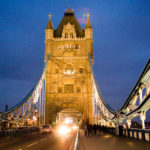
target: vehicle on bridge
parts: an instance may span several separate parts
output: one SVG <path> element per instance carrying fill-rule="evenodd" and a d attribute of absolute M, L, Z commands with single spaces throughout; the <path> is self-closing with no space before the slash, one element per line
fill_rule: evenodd
<path fill-rule="evenodd" d="M 50 124 L 46 124 L 42 126 L 41 129 L 41 133 L 44 133 L 42 134 L 47 133 L 52 133 L 53 131 L 52 126 Z"/>

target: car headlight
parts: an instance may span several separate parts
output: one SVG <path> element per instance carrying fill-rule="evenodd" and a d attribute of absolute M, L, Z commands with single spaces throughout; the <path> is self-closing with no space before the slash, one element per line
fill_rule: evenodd
<path fill-rule="evenodd" d="M 71 132 L 71 129 L 66 126 L 60 126 L 58 130 L 59 134 L 63 135 L 68 133 Z"/>
<path fill-rule="evenodd" d="M 77 126 L 75 124 L 72 128 L 73 130 L 77 130 Z"/>

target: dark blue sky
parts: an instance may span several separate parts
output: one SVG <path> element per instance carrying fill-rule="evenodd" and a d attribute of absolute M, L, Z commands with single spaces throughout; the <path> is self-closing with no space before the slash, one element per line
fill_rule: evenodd
<path fill-rule="evenodd" d="M 14 105 L 21 101 L 32 88 L 41 74 L 43 64 L 45 47 L 44 46 L 45 30 L 48 20 L 48 15 L 50 11 L 52 14 L 52 21 L 55 29 L 57 27 L 63 16 L 65 9 L 67 9 L 69 2 L 74 10 L 77 18 L 84 29 L 85 25 L 84 23 L 86 12 L 90 13 L 90 18 L 93 29 L 95 62 L 94 67 L 97 79 L 102 92 L 106 100 L 113 108 L 118 109 L 120 108 L 128 96 L 146 63 L 150 55 L 150 0 L 88 0 L 84 1 L 78 0 L 9 0 L 1 0 L 0 3 L 0 110 L 3 110 L 5 104 L 9 104 L 9 107 Z"/>

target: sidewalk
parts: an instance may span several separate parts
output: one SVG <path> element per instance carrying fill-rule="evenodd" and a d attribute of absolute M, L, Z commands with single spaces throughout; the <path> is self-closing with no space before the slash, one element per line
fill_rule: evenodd
<path fill-rule="evenodd" d="M 110 134 L 103 134 L 95 136 L 93 135 L 88 137 L 84 136 L 84 131 L 82 130 L 80 130 L 79 137 L 79 150 L 142 150 L 142 149 L 146 150 L 150 150 L 150 143 L 136 140 L 125 137 L 121 137 Z"/>

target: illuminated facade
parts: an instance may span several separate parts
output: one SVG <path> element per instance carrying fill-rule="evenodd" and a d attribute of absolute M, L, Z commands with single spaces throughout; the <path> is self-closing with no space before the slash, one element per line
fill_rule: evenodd
<path fill-rule="evenodd" d="M 45 60 L 49 52 L 50 57 L 46 74 L 46 104 L 45 117 L 46 123 L 48 123 L 55 120 L 57 113 L 64 109 L 68 108 L 72 108 L 77 110 L 81 113 L 81 117 L 84 121 L 89 120 L 90 123 L 94 122 L 92 117 L 93 115 L 92 92 L 92 87 L 91 72 L 89 64 L 88 54 L 90 53 L 93 60 L 93 30 L 89 18 L 89 14 L 87 14 L 87 20 L 85 29 L 83 30 L 80 26 L 77 20 L 74 15 L 74 11 L 69 8 L 65 11 L 63 19 L 61 21 L 56 30 L 53 29 L 53 25 L 51 21 L 51 15 L 49 15 L 49 20 L 47 26 L 45 30 Z"/>

